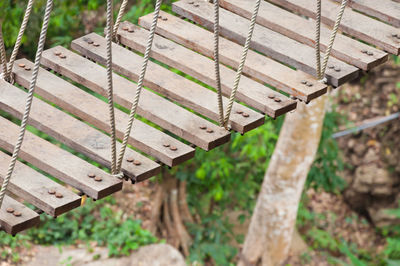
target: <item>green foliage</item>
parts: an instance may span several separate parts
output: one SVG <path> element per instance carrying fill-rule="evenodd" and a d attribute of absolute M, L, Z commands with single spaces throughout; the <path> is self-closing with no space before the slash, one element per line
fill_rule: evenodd
<path fill-rule="evenodd" d="M 334 111 L 328 112 L 325 117 L 322 134 L 318 150 L 313 164 L 309 172 L 306 183 L 307 188 L 311 187 L 317 189 L 321 188 L 328 192 L 337 192 L 343 189 L 346 185 L 345 181 L 337 174 L 344 169 L 344 164 L 340 156 L 340 150 L 336 141 L 336 140 L 331 137 L 333 133 L 337 131 L 338 120 L 340 119 L 340 114 Z"/>

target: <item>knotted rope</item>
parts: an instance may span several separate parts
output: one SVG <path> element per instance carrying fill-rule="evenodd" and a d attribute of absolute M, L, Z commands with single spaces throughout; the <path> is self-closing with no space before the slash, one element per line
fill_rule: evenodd
<path fill-rule="evenodd" d="M 45 12 L 41 31 L 33 69 L 30 85 L 26 102 L 25 109 L 21 122 L 21 124 L 17 142 L 15 146 L 9 166 L 1 188 L 0 193 L 0 209 L 3 202 L 4 197 L 16 163 L 24 138 L 26 130 L 27 122 L 28 121 L 32 103 L 35 89 L 40 66 L 40 62 L 46 39 L 47 31 L 50 18 L 51 12 L 53 5 L 53 0 L 47 0 Z"/>

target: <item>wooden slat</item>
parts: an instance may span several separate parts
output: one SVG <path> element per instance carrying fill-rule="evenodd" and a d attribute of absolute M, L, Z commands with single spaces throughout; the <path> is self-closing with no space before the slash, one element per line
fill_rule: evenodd
<path fill-rule="evenodd" d="M 343 16 L 340 26 L 340 30 L 359 39 L 382 48 L 390 53 L 398 55 L 400 51 L 400 40 L 392 36 L 394 34 L 400 34 L 400 30 L 392 26 L 383 23 L 349 9 L 346 9 Z M 312 0 L 268 0 L 271 2 L 275 3 L 285 8 L 302 14 L 309 17 L 315 18 L 316 1 Z M 337 3 L 325 0 L 322 4 L 321 18 L 322 22 L 332 27 L 336 18 L 337 12 L 339 7 Z"/>
<path fill-rule="evenodd" d="M 315 47 L 315 21 L 301 17 L 262 0 L 257 18 L 257 23 L 305 44 Z M 389 54 L 341 34 L 337 34 L 331 55 L 347 63 L 355 66 L 364 70 L 368 70 L 386 61 Z M 253 11 L 253 0 L 221 0 L 221 6 L 237 14 L 250 19 Z M 325 53 L 330 38 L 331 30 L 324 26 L 321 26 L 321 48 Z M 373 53 L 369 56 L 366 52 Z"/>
<path fill-rule="evenodd" d="M 37 83 L 38 93 L 60 107 L 105 131 L 109 131 L 109 120 L 107 103 L 87 93 L 64 80 L 44 70 L 40 71 L 41 76 Z M 193 157 L 194 155 L 194 149 L 176 140 L 170 136 L 138 120 L 134 120 L 133 129 L 128 143 L 144 152 L 157 158 L 169 166 L 173 166 Z M 124 161 L 123 168 L 128 176 L 132 178 L 137 177 L 140 181 L 157 173 L 159 169 L 158 165 L 144 156 L 130 149 L 127 149 L 125 158 L 134 158 L 142 162 L 143 165 L 137 166 L 131 163 Z M 96 141 L 108 144 L 94 149 L 84 141 L 79 145 L 75 145 L 75 149 L 85 152 L 95 160 L 110 167 L 110 139 L 104 135 Z M 70 136 L 65 136 L 65 141 L 71 144 L 77 139 L 86 140 L 81 135 L 72 130 L 68 130 L 69 125 L 80 123 L 73 118 L 66 115 L 64 123 L 59 123 L 59 129 L 55 136 L 62 136 L 64 132 L 69 132 Z M 15 66 L 16 80 L 25 86 L 29 85 L 30 77 L 30 73 L 21 68 L 17 67 L 20 62 L 33 68 L 32 63 L 24 59 L 18 60 Z M 115 112 L 118 137 L 122 138 L 129 116 L 116 108 Z M 164 142 L 176 147 L 177 151 L 173 151 L 163 146 Z M 41 115 L 38 115 L 39 124 L 49 124 L 49 119 L 40 119 Z M 91 132 L 95 135 L 99 133 L 96 130 L 87 126 L 86 132 Z M 42 108 L 50 109 L 42 104 L 38 111 L 46 113 Z M 43 56 L 50 56 L 54 51 L 46 51 Z M 47 131 L 53 131 L 50 126 L 46 127 Z M 83 149 L 76 146 L 85 146 L 86 143 L 87 148 Z M 53 120 L 57 121 L 56 114 Z M 60 117 L 63 113 L 58 111 Z M 66 124 L 67 121 L 72 124 Z"/>
<path fill-rule="evenodd" d="M 111 165 L 110 158 L 110 139 L 106 135 L 84 123 L 40 100 L 36 98 L 33 104 L 30 115 L 30 123 L 37 128 L 77 151 L 102 164 L 108 167 Z M 135 165 L 126 161 L 123 162 L 122 169 L 125 175 L 132 179 L 140 181 L 155 175 L 160 171 L 160 165 L 137 152 L 127 148 L 126 154 L 127 158 L 134 158 L 142 163 L 139 165 Z M 0 108 L 21 119 L 24 108 L 24 102 L 20 100 L 25 98 L 28 95 L 21 90 L 11 85 L 5 84 L 0 92 Z M 51 89 L 56 90 L 62 86 L 50 80 L 60 78 L 42 69 L 39 74 L 37 85 L 37 92 L 47 86 Z M 30 72 L 23 70 L 26 73 L 21 73 L 19 69 L 16 72 L 16 81 L 23 83 L 23 86 L 29 84 L 29 81 L 23 80 L 26 76 L 30 77 Z M 25 59 L 17 61 L 16 64 L 23 62 L 25 65 L 33 68 L 32 63 Z M 69 95 L 68 91 L 63 95 Z M 82 101 L 87 98 L 81 97 Z M 120 147 L 119 142 L 116 147 Z"/>
<path fill-rule="evenodd" d="M 259 54 L 251 50 L 249 50 L 244 68 L 243 73 L 267 83 L 300 99 L 307 102 L 325 93 L 327 86 L 318 82 L 311 76 L 303 72 L 294 70 L 286 66 Z M 159 20 L 156 30 L 161 35 L 209 57 L 213 57 L 213 34 L 206 30 L 191 23 L 164 12 L 160 13 L 164 20 Z M 221 37 L 220 40 L 220 59 L 221 63 L 237 68 L 239 64 L 242 48 L 240 45 Z M 149 29 L 151 23 L 152 13 L 139 18 L 139 24 L 145 28 Z M 303 80 L 313 84 L 312 88 L 302 84 Z"/>
<path fill-rule="evenodd" d="M 229 141 L 230 137 L 229 132 L 198 116 L 147 90 L 143 90 L 139 103 L 138 110 L 138 114 L 168 130 L 176 135 L 185 139 L 206 150 L 214 148 Z M 106 70 L 102 67 L 62 47 L 57 47 L 43 53 L 42 62 L 43 64 L 68 77 L 75 81 L 80 83 L 102 95 L 106 95 Z M 130 81 L 118 75 L 113 75 L 115 102 L 130 109 L 131 105 L 131 101 L 134 97 L 136 85 Z M 85 112 L 91 115 L 83 118 L 90 119 L 90 117 L 98 117 L 97 113 L 100 112 L 104 114 L 100 117 L 106 117 L 107 108 L 101 108 L 94 110 L 89 109 Z M 170 143 L 174 145 L 180 150 L 184 151 L 185 147 L 169 138 L 165 139 L 159 140 L 151 140 L 156 142 L 156 146 L 160 146 L 160 141 L 166 140 Z M 199 125 L 205 125 L 215 131 L 211 134 L 203 131 L 199 131 Z M 68 57 L 62 60 L 54 55 L 53 51 L 60 51 Z M 126 127 L 126 122 L 117 122 L 124 128 Z M 133 135 L 136 130 L 133 128 Z M 82 104 L 78 109 L 84 105 Z"/>
<path fill-rule="evenodd" d="M 219 116 L 218 112 L 217 97 L 216 93 L 165 68 L 159 65 L 149 61 L 145 78 L 144 85 L 197 112 L 205 116 L 217 121 Z M 116 44 L 113 44 L 113 66 L 116 71 L 134 80 L 138 79 L 143 59 L 142 57 Z M 263 115 L 237 103 L 234 103 L 232 111 L 232 115 L 229 121 L 233 130 L 244 133 L 257 127 L 264 123 L 264 117 Z M 77 50 L 81 53 L 103 64 L 106 62 L 106 51 L 104 48 L 106 44 L 105 38 L 93 33 L 73 41 L 71 47 Z M 90 39 L 101 45 L 96 47 L 86 42 L 85 39 Z M 244 117 L 236 112 L 239 111 L 246 112 L 250 116 Z M 226 106 L 228 100 L 224 97 L 224 102 Z"/>
<path fill-rule="evenodd" d="M 18 161 L 17 162 L 14 171 L 9 183 L 8 190 L 17 196 L 34 205 L 48 214 L 54 217 L 80 206 L 81 202 L 81 198 L 61 185 L 44 176 L 28 166 Z M 5 176 L 1 173 L 6 173 L 11 158 L 12 157 L 0 151 L 0 182 L 3 182 Z M 62 193 L 63 197 L 58 199 L 54 194 L 48 194 L 49 190 L 53 190 L 58 193 Z"/>
<path fill-rule="evenodd" d="M 214 68 L 214 62 L 210 59 L 160 36 L 155 35 L 152 51 L 152 57 L 170 66 L 178 69 L 186 73 L 211 86 L 216 87 Z M 240 85 L 237 94 L 237 99 L 275 118 L 296 108 L 296 102 L 251 79 L 247 77 L 243 76 L 240 81 Z M 118 31 L 118 36 L 121 43 L 133 49 L 144 53 L 146 41 L 150 32 L 129 22 L 122 22 Z M 222 65 L 220 66 L 221 78 L 221 84 L 224 95 L 230 95 L 236 72 Z M 127 28 L 134 29 L 134 32 L 123 31 L 122 28 Z"/>
<path fill-rule="evenodd" d="M 262 26 L 256 24 L 250 46 L 251 48 L 267 55 L 276 60 L 286 63 L 312 75 L 316 75 L 315 61 L 315 53 L 314 49 Z M 211 30 L 213 29 L 213 4 L 203 1 L 182 0 L 173 3 L 173 11 Z M 243 45 L 248 34 L 249 20 L 224 9 L 220 9 L 220 34 Z M 327 69 L 326 74 L 329 84 L 337 87 L 344 83 L 357 77 L 360 70 L 332 57 L 329 60 L 329 64 L 340 68 L 339 73 L 333 69 Z"/>
<path fill-rule="evenodd" d="M 347 4 L 354 9 L 362 12 L 368 15 L 375 17 L 392 25 L 396 27 L 400 27 L 400 4 L 394 2 L 390 0 L 349 0 Z M 340 0 L 334 0 L 332 1 L 340 2 Z"/>
<path fill-rule="evenodd" d="M 0 210 L 0 221 L 1 229 L 10 234 L 14 235 L 22 231 L 32 227 L 36 225 L 40 222 L 40 218 L 38 214 L 21 203 L 17 201 L 6 195 L 4 198 L 3 203 Z M 7 213 L 7 208 L 12 208 L 16 211 L 21 213 L 21 216 L 18 217 L 11 213 Z"/>
<path fill-rule="evenodd" d="M 122 189 L 122 181 L 112 177 L 100 169 L 74 155 L 43 139 L 29 132 L 26 132 L 23 144 L 19 156 L 24 160 L 64 182 L 74 187 L 95 199 L 100 199 Z M 0 130 L 0 147 L 11 153 L 17 139 L 19 127 L 15 124 L 0 116 L 0 127 L 7 130 Z M 90 172 L 103 178 L 102 182 L 97 182 L 92 178 L 87 177 Z"/>

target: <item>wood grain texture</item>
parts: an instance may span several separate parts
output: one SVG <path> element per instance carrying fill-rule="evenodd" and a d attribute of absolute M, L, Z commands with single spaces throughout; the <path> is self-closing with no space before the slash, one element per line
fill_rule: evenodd
<path fill-rule="evenodd" d="M 259 25 L 255 25 L 253 36 L 250 46 L 251 48 L 264 54 L 278 61 L 283 62 L 296 68 L 315 76 L 316 74 L 315 62 L 316 62 L 314 49 L 269 29 Z M 191 0 L 183 0 L 173 3 L 173 11 L 211 30 L 213 29 L 213 8 L 212 4 L 204 1 L 194 1 L 194 5 Z M 249 20 L 224 9 L 220 9 L 220 34 L 225 37 L 243 45 L 247 36 L 249 24 Z M 357 77 L 359 73 L 359 69 L 345 63 L 335 58 L 331 57 L 328 64 L 340 68 L 339 73 L 333 69 L 327 69 L 326 76 L 330 85 L 337 87 Z"/>
<path fill-rule="evenodd" d="M 400 51 L 400 40 L 392 36 L 394 34 L 400 35 L 400 29 L 391 26 L 356 12 L 350 9 L 346 9 L 343 16 L 339 29 L 348 34 L 366 42 L 377 46 L 392 54 L 398 55 Z M 315 19 L 316 1 L 312 0 L 270 0 L 268 1 L 279 5 L 285 8 Z M 338 4 L 328 0 L 324 0 L 322 3 L 322 11 L 321 18 L 322 22 L 332 27 L 333 27 L 339 6 Z"/>
<path fill-rule="evenodd" d="M 29 122 L 35 127 L 65 144 L 73 149 L 110 168 L 110 148 L 110 138 L 106 135 L 73 117 L 36 98 L 35 97 L 31 112 Z M 142 162 L 140 165 L 135 165 L 126 161 L 123 162 L 122 169 L 123 173 L 130 178 L 141 180 L 153 176 L 159 172 L 161 166 L 132 149 L 127 149 L 126 156 Z M 24 102 L 20 100 L 26 98 L 26 93 L 19 89 L 11 85 L 6 85 L 0 93 L 0 107 L 4 110 L 21 119 L 24 109 Z M 54 81 L 56 79 L 62 80 L 41 68 L 39 75 L 37 86 L 37 92 L 41 95 L 45 94 L 40 91 L 50 91 L 54 93 L 58 90 L 62 90 L 63 86 Z M 30 73 L 22 69 L 14 71 L 16 81 L 23 85 L 29 85 L 29 79 Z M 26 65 L 33 68 L 32 63 L 25 59 L 16 61 L 16 66 L 22 62 Z M 73 94 L 73 90 L 66 90 L 64 93 L 66 99 Z M 80 100 L 85 100 L 85 97 L 81 97 Z M 120 147 L 119 142 L 116 147 Z"/>
<path fill-rule="evenodd" d="M 81 198 L 71 191 L 41 174 L 28 166 L 18 161 L 16 162 L 13 174 L 8 187 L 8 190 L 12 193 L 37 207 L 53 217 L 57 216 L 80 206 L 81 202 Z M 6 173 L 11 157 L 3 152 L 0 151 L 0 182 L 3 182 L 5 176 L 1 173 Z M 48 193 L 49 190 L 53 190 L 58 193 L 62 193 L 63 197 L 58 199 L 53 193 L 52 195 Z"/>
<path fill-rule="evenodd" d="M 38 214 L 34 211 L 12 198 L 6 195 L 4 198 L 3 203 L 0 210 L 0 220 L 1 230 L 3 230 L 9 234 L 14 235 L 22 231 L 30 228 L 40 223 L 40 218 Z M 11 208 L 15 211 L 20 212 L 22 216 L 18 216 L 18 217 L 11 213 L 7 213 L 7 208 Z"/>
<path fill-rule="evenodd" d="M 158 35 L 155 35 L 151 56 L 157 60 L 182 71 L 187 74 L 192 76 L 210 86 L 216 87 L 213 60 Z M 262 84 L 255 81 L 245 76 L 242 76 L 237 93 L 237 99 L 265 113 L 274 118 L 290 111 L 296 108 L 296 102 L 283 95 L 276 92 Z M 149 33 L 148 31 L 129 22 L 122 22 L 117 33 L 121 43 L 133 49 L 144 53 L 146 41 Z M 221 79 L 221 83 L 223 94 L 229 96 L 234 82 L 236 72 L 223 65 L 220 66 Z M 127 28 L 134 29 L 134 33 L 122 29 Z"/>
<path fill-rule="evenodd" d="M 354 9 L 371 16 L 375 17 L 396 27 L 400 27 L 400 4 L 394 1 L 390 0 L 382 0 L 378 1 L 374 0 L 349 0 L 348 5 Z M 334 0 L 332 1 L 340 2 L 340 0 Z"/>
<path fill-rule="evenodd" d="M 206 150 L 208 150 L 225 143 L 229 141 L 231 135 L 226 130 L 222 129 L 215 125 L 161 97 L 147 90 L 143 90 L 138 107 L 138 114 L 155 123 L 178 136 L 183 138 Z M 58 72 L 91 89 L 102 95 L 106 95 L 106 72 L 105 68 L 61 47 L 57 47 L 43 53 L 42 63 Z M 115 102 L 126 108 L 130 109 L 132 104 L 131 102 L 134 97 L 136 85 L 130 81 L 118 75 L 113 74 Z M 181 148 L 184 154 L 186 149 L 190 152 L 187 147 L 172 139 L 164 137 L 158 140 L 151 137 L 156 146 L 160 146 L 161 141 L 167 141 L 169 144 L 174 145 L 178 148 L 178 155 Z M 90 113 L 90 116 L 97 117 L 100 111 L 103 117 L 108 117 L 107 108 L 102 108 L 95 111 L 86 109 L 86 113 Z M 198 130 L 201 123 L 212 129 L 216 132 L 211 134 Z M 62 51 L 67 57 L 65 61 L 51 54 L 51 51 Z M 126 122 L 122 121 L 117 123 L 125 130 Z M 90 119 L 89 115 L 83 119 Z M 133 134 L 137 134 L 134 127 Z"/>
<path fill-rule="evenodd" d="M 249 50 L 245 65 L 243 71 L 244 74 L 267 83 L 302 100 L 308 102 L 327 92 L 327 86 L 316 81 L 314 77 L 301 71 L 297 71 L 253 51 Z M 189 22 L 172 15 L 165 12 L 160 13 L 164 20 L 158 20 L 157 33 L 190 49 L 192 49 L 208 57 L 213 57 L 213 34 L 208 31 Z M 238 67 L 242 50 L 241 46 L 220 36 L 220 62 L 236 69 Z M 149 29 L 151 23 L 152 13 L 139 18 L 139 24 L 145 28 Z M 310 87 L 302 84 L 303 80 L 314 85 Z"/>
<path fill-rule="evenodd" d="M 19 157 L 60 180 L 76 188 L 94 199 L 100 199 L 122 189 L 122 182 L 116 178 L 114 178 L 100 169 L 72 154 L 45 140 L 29 132 L 26 132 L 23 145 L 22 145 Z M 19 126 L 0 116 L 0 127 L 7 130 L 0 130 L 0 147 L 11 153 L 18 137 Z M 103 178 L 102 182 L 97 182 L 87 176 L 92 173 Z"/>
<path fill-rule="evenodd" d="M 107 103 L 89 94 L 60 78 L 50 73 L 43 70 L 42 76 L 52 80 L 52 82 L 40 82 L 38 85 L 46 98 L 55 103 L 62 108 L 103 130 L 109 132 L 109 119 Z M 136 119 L 128 143 L 146 153 L 157 158 L 161 161 L 170 166 L 178 164 L 194 156 L 194 149 L 180 142 L 160 131 Z M 160 167 L 156 163 L 131 149 L 128 149 L 125 158 L 135 158 L 143 163 L 139 166 L 124 161 L 123 168 L 129 177 L 136 177 L 140 180 L 150 177 L 158 173 Z M 98 157 L 100 161 L 110 167 L 110 139 L 104 135 L 99 141 L 108 144 L 97 148 L 91 152 L 93 157 Z M 122 138 L 129 116 L 116 108 L 115 113 L 117 124 L 117 137 Z M 18 69 L 16 64 L 17 79 L 27 85 L 29 81 L 29 74 L 22 69 Z M 165 141 L 178 148 L 175 152 L 167 149 L 162 145 Z M 99 134 L 93 129 L 87 131 L 95 134 Z M 71 135 L 70 139 L 78 138 L 78 136 Z M 32 64 L 23 60 L 22 62 L 27 65 Z M 43 53 L 48 56 L 52 51 Z M 66 130 L 60 128 L 60 134 Z"/>
<path fill-rule="evenodd" d="M 189 108 L 213 120 L 218 120 L 218 115 L 217 94 L 210 90 L 153 62 L 149 61 L 145 78 L 144 85 Z M 116 71 L 133 80 L 137 80 L 141 67 L 143 59 L 142 57 L 116 44 L 113 44 L 113 67 Z M 264 123 L 264 116 L 259 113 L 237 103 L 234 103 L 232 110 L 232 114 L 229 121 L 231 125 L 232 129 L 240 133 L 244 133 L 257 127 Z M 106 43 L 105 38 L 93 33 L 72 41 L 71 47 L 76 50 L 97 61 L 104 65 L 106 58 L 106 52 L 104 48 Z M 101 45 L 96 47 L 87 43 L 84 39 L 90 39 Z M 236 111 L 242 111 L 250 115 L 245 118 Z M 226 105 L 228 100 L 224 97 L 224 104 Z"/>
<path fill-rule="evenodd" d="M 276 6 L 265 1 L 261 1 L 259 13 L 257 17 L 257 23 L 314 48 L 315 44 L 315 20 L 310 19 L 306 19 Z M 338 59 L 355 66 L 364 70 L 369 70 L 385 62 L 388 58 L 388 54 L 378 49 L 372 47 L 339 33 L 336 37 L 334 45 L 331 54 Z M 253 0 L 223 0 L 220 2 L 222 7 L 242 16 L 250 20 L 253 10 Z M 321 48 L 325 53 L 330 38 L 331 30 L 324 26 L 321 26 Z M 367 51 L 373 54 L 369 55 L 362 51 Z"/>

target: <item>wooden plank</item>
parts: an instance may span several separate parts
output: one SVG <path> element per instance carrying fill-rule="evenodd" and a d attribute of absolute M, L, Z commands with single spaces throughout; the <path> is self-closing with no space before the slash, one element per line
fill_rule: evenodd
<path fill-rule="evenodd" d="M 276 60 L 286 63 L 312 75 L 316 76 L 315 50 L 312 48 L 262 26 L 256 24 L 254 31 L 250 47 Z M 173 3 L 173 11 L 211 30 L 213 29 L 213 4 L 203 1 L 182 0 Z M 224 9 L 220 9 L 220 34 L 243 45 L 247 36 L 249 24 L 249 20 Z M 326 74 L 329 84 L 337 87 L 348 81 L 357 77 L 359 73 L 359 69 L 331 57 L 328 64 L 336 67 L 339 71 L 332 69 L 327 69 Z"/>
<path fill-rule="evenodd" d="M 392 54 L 399 55 L 400 49 L 400 40 L 392 35 L 400 36 L 400 30 L 392 26 L 383 23 L 349 9 L 346 9 L 343 16 L 339 29 L 348 34 L 366 42 L 377 46 Z M 300 13 L 311 18 L 315 18 L 316 1 L 312 0 L 268 0 L 272 2 L 292 11 Z M 325 0 L 322 4 L 321 18 L 322 22 L 332 27 L 334 24 L 339 6 L 337 3 Z"/>
<path fill-rule="evenodd" d="M 214 68 L 214 61 L 208 58 L 160 36 L 156 35 L 154 38 L 154 42 L 151 55 L 155 59 L 180 70 L 211 86 L 216 87 Z M 274 118 L 290 111 L 296 108 L 296 102 L 245 76 L 242 76 L 237 93 L 237 99 L 265 113 Z M 144 53 L 145 45 L 149 32 L 129 22 L 122 22 L 118 31 L 118 36 L 121 43 L 133 49 Z M 236 72 L 223 65 L 220 66 L 221 80 L 221 86 L 224 94 L 229 96 L 232 88 Z M 122 30 L 124 28 L 134 29 L 134 33 Z"/>
<path fill-rule="evenodd" d="M 205 116 L 217 121 L 219 116 L 218 112 L 217 95 L 216 93 L 165 68 L 155 63 L 149 61 L 145 79 L 144 85 L 193 110 Z M 116 44 L 113 44 L 113 66 L 116 71 L 134 80 L 138 79 L 143 59 L 142 57 Z M 264 117 L 263 115 L 235 102 L 232 109 L 232 115 L 229 122 L 231 125 L 232 129 L 240 133 L 244 133 L 257 127 L 264 123 Z M 106 62 L 106 52 L 104 48 L 106 43 L 105 38 L 93 33 L 73 41 L 71 47 L 83 54 L 103 64 Z M 86 42 L 85 39 L 90 39 L 101 45 L 96 47 Z M 244 112 L 248 114 L 247 118 L 236 112 Z M 228 99 L 224 97 L 223 100 L 226 106 Z"/>
<path fill-rule="evenodd" d="M 53 217 L 57 216 L 80 206 L 81 202 L 81 198 L 77 195 L 61 185 L 44 176 L 28 166 L 18 161 L 17 162 L 14 171 L 9 183 L 8 190 L 12 193 L 37 207 Z M 11 158 L 12 157 L 0 151 L 0 183 L 3 182 L 5 176 L 1 173 L 6 173 Z M 50 189 L 61 194 L 62 198 L 55 197 L 55 194 L 49 194 Z"/>
<path fill-rule="evenodd" d="M 110 168 L 110 152 L 111 148 L 109 137 L 86 124 L 36 98 L 32 107 L 30 117 L 30 123 L 37 128 L 60 141 L 73 149 Z M 141 162 L 140 166 L 126 161 L 123 162 L 122 169 L 125 175 L 132 179 L 140 181 L 155 175 L 160 171 L 160 165 L 137 152 L 131 149 L 127 149 L 126 154 L 127 158 L 133 158 Z M 0 92 L 0 108 L 21 119 L 24 108 L 24 102 L 20 100 L 26 98 L 26 93 L 19 89 L 11 85 L 4 84 Z M 37 84 L 37 92 L 47 86 L 54 91 L 62 87 L 50 80 L 60 78 L 42 69 L 41 69 Z M 24 74 L 17 70 L 15 76 L 17 82 L 21 82 L 23 86 L 29 85 L 30 73 L 23 69 Z M 16 64 L 23 62 L 25 65 L 33 68 L 32 63 L 25 59 L 17 61 Z M 79 99 L 86 100 L 85 95 Z M 121 145 L 117 142 L 117 149 Z M 28 76 L 28 80 L 25 80 L 26 76 Z M 64 95 L 70 95 L 68 92 Z"/>
<path fill-rule="evenodd" d="M 30 163 L 62 181 L 76 188 L 94 199 L 99 199 L 111 194 L 122 189 L 122 181 L 112 177 L 100 169 L 89 163 L 49 142 L 29 132 L 26 132 L 24 140 L 20 153 L 20 158 Z M 11 153 L 17 139 L 19 127 L 15 124 L 0 116 L 0 127 L 7 130 L 0 130 L 0 147 Z M 87 176 L 92 173 L 104 179 L 100 182 L 96 182 L 93 178 Z"/>
<path fill-rule="evenodd" d="M 251 50 L 249 50 L 245 65 L 243 69 L 243 73 L 265 82 L 302 100 L 307 102 L 318 97 L 326 92 L 327 86 L 316 81 L 314 77 L 303 72 L 294 70 L 267 57 L 261 55 Z M 157 33 L 169 39 L 181 44 L 202 54 L 209 57 L 213 57 L 213 34 L 206 30 L 191 23 L 169 14 L 165 12 L 160 12 L 164 20 L 158 20 Z M 220 62 L 234 68 L 238 67 L 242 50 L 241 46 L 220 36 Z M 151 23 L 152 13 L 139 18 L 139 24 L 145 28 L 149 29 Z M 314 85 L 309 87 L 302 83 L 302 80 Z"/>
<path fill-rule="evenodd" d="M 390 0 L 382 0 L 378 1 L 374 0 L 349 0 L 348 5 L 354 9 L 371 16 L 375 17 L 396 27 L 400 27 L 400 5 Z M 340 2 L 340 0 L 334 0 L 332 1 Z"/>
<path fill-rule="evenodd" d="M 257 23 L 312 47 L 315 47 L 315 21 L 310 19 L 306 19 L 262 0 L 260 7 L 259 13 L 257 17 Z M 331 55 L 347 63 L 355 66 L 364 70 L 369 70 L 385 62 L 388 58 L 388 54 L 384 52 L 341 34 L 337 34 Z M 253 11 L 253 0 L 221 0 L 221 6 L 229 10 L 246 18 L 250 19 Z M 321 26 L 321 48 L 325 53 L 330 38 L 331 30 L 324 26 Z"/>
<path fill-rule="evenodd" d="M 24 230 L 32 227 L 40 223 L 40 218 L 38 214 L 21 203 L 17 201 L 6 195 L 4 198 L 3 203 L 0 210 L 0 223 L 1 229 L 10 234 L 14 235 Z M 7 212 L 7 208 L 11 208 L 15 211 L 22 214 L 20 216 L 16 216 L 12 213 Z"/>
<path fill-rule="evenodd" d="M 198 116 L 153 93 L 143 89 L 139 103 L 138 110 L 138 114 L 168 130 L 176 135 L 185 139 L 206 150 L 214 148 L 229 141 L 230 137 L 229 132 Z M 106 96 L 106 70 L 102 67 L 62 47 L 57 47 L 43 53 L 42 62 L 43 64 L 101 94 Z M 113 74 L 115 102 L 129 109 L 131 106 L 131 101 L 134 97 L 136 86 L 130 81 L 118 75 Z M 180 150 L 184 151 L 184 146 L 167 138 L 160 141 L 166 140 L 175 146 Z M 54 55 L 54 51 L 60 51 L 68 57 L 62 60 Z M 209 133 L 203 131 L 199 131 L 199 125 L 204 125 L 215 132 Z M 106 112 L 106 108 L 95 109 L 96 112 Z M 98 116 L 92 111 L 86 110 L 86 113 L 90 113 L 94 117 Z M 125 127 L 126 123 L 117 122 Z M 157 140 L 152 139 L 159 147 Z M 89 119 L 88 116 L 83 119 Z M 103 118 L 107 115 L 104 113 Z M 133 132 L 136 131 L 134 127 Z"/>
<path fill-rule="evenodd" d="M 62 108 L 105 131 L 109 131 L 109 126 L 108 105 L 104 102 L 45 70 L 41 70 L 41 79 L 39 79 L 37 85 L 39 94 L 53 102 Z M 194 149 L 189 146 L 182 143 L 168 135 L 136 119 L 133 125 L 133 130 L 130 136 L 128 143 L 148 154 L 157 158 L 161 161 L 170 166 L 178 164 L 194 156 Z M 80 123 L 68 115 L 64 118 L 65 115 L 62 117 L 71 124 L 59 123 L 59 129 L 55 136 L 61 136 L 67 131 L 71 136 L 65 136 L 64 140 L 70 144 L 73 144 L 75 139 L 82 139 L 81 144 L 75 146 L 74 148 L 82 152 L 86 152 L 95 160 L 110 167 L 110 139 L 104 135 L 97 140 L 107 144 L 95 149 L 86 142 L 82 135 L 78 134 L 74 131 L 68 130 L 68 125 Z M 134 158 L 142 162 L 140 167 L 131 163 L 124 161 L 123 168 L 129 177 L 141 180 L 154 175 L 159 171 L 159 165 L 142 155 L 130 149 L 126 150 L 126 158 Z M 25 86 L 29 85 L 30 77 L 30 73 L 21 68 L 17 67 L 20 62 L 33 69 L 33 64 L 27 60 L 18 60 L 15 66 L 16 80 Z M 117 137 L 122 138 L 128 119 L 128 115 L 117 109 L 115 111 L 116 121 Z M 169 148 L 163 146 L 163 143 L 168 143 L 178 149 L 173 151 Z M 84 132 L 90 132 L 95 135 L 99 133 L 92 128 L 88 127 Z M 41 119 L 40 124 L 44 123 L 48 124 L 50 119 L 45 120 Z M 42 104 L 39 111 L 46 113 L 42 109 L 47 107 Z M 53 131 L 50 125 L 45 127 L 49 131 Z M 53 51 L 43 53 L 46 55 L 52 55 Z M 37 118 L 39 121 L 42 116 L 38 114 Z M 58 117 L 54 117 L 54 124 Z M 83 146 L 88 148 L 76 147 L 78 146 Z M 61 111 L 59 115 L 63 115 Z"/>

